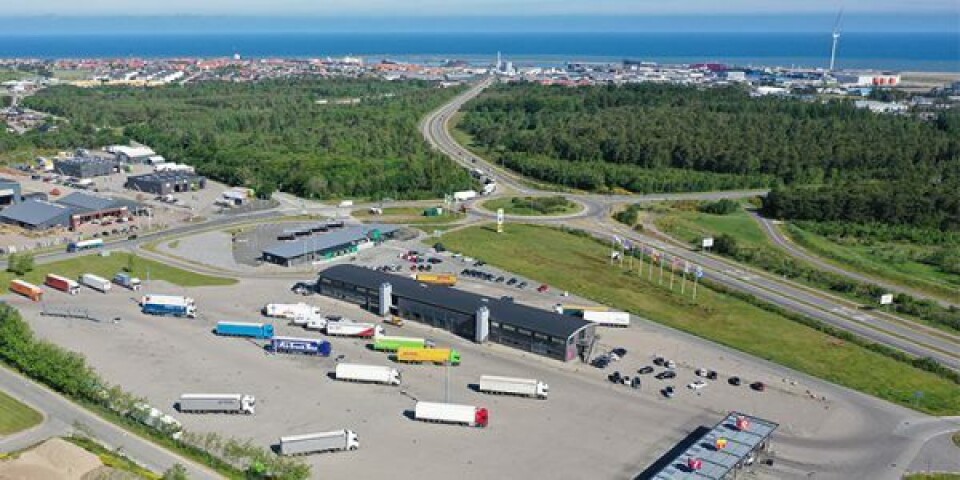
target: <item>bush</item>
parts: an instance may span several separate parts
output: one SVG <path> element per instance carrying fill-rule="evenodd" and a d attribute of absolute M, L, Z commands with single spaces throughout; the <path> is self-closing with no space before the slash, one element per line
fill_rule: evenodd
<path fill-rule="evenodd" d="M 7 271 L 14 273 L 19 276 L 21 276 L 34 270 L 35 264 L 34 255 L 27 253 L 11 253 L 8 258 L 8 262 Z"/>
<path fill-rule="evenodd" d="M 627 207 L 625 210 L 618 212 L 614 215 L 614 219 L 619 222 L 629 226 L 633 226 L 639 221 L 639 212 L 642 207 L 638 204 L 634 204 Z"/>
<path fill-rule="evenodd" d="M 740 206 L 738 202 L 730 199 L 722 199 L 717 201 L 701 203 L 698 208 L 700 212 L 717 215 L 727 215 L 735 212 L 739 210 Z"/>

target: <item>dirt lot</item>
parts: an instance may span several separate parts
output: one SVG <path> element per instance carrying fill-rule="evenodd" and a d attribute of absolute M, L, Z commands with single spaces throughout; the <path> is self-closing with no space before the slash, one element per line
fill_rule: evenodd
<path fill-rule="evenodd" d="M 304 300 L 289 292 L 291 279 L 243 279 L 238 286 L 183 289 L 155 282 L 144 291 L 195 296 L 202 316 L 197 320 L 151 317 L 139 313 L 134 293 L 117 290 L 105 295 L 87 289 L 74 298 L 51 291 L 51 301 L 95 308 L 100 318 L 122 318 L 118 324 L 39 317 L 39 306 L 17 296 L 9 298 L 41 336 L 84 354 L 105 378 L 149 399 L 153 404 L 177 417 L 188 429 L 252 438 L 262 446 L 274 445 L 279 436 L 343 428 L 357 430 L 362 444 L 357 452 L 316 455 L 305 458 L 326 478 L 488 478 L 627 478 L 639 472 L 699 425 L 712 426 L 726 411 L 739 410 L 782 423 L 773 445 L 776 464 L 757 469 L 762 478 L 804 478 L 815 470 L 818 478 L 856 478 L 863 465 L 875 465 L 874 478 L 898 478 L 888 449 L 878 448 L 870 441 L 890 434 L 907 414 L 896 407 L 815 380 L 787 379 L 779 368 L 642 321 L 627 329 L 603 329 L 601 343 L 628 348 L 628 357 L 603 371 L 578 363 L 565 364 L 498 345 L 480 345 L 410 321 L 401 329 L 387 326 L 388 334 L 424 336 L 462 351 L 464 365 L 449 368 L 433 366 L 403 365 L 403 388 L 337 382 L 327 377 L 340 354 L 344 361 L 391 365 L 387 355 L 367 349 L 365 340 L 334 338 L 331 358 L 312 358 L 267 354 L 257 342 L 215 336 L 210 332 L 218 320 L 261 321 L 258 311 L 266 303 Z M 416 400 L 444 400 L 490 408 L 491 425 L 486 430 L 415 422 L 405 416 Z M 178 414 L 172 410 L 177 397 L 184 392 L 230 392 L 255 394 L 258 412 L 252 417 Z M 551 398 L 546 401 L 484 395 L 468 389 L 483 373 L 536 378 L 551 384 Z M 605 376 L 615 369 L 632 376 L 635 369 L 648 364 L 655 353 L 678 361 L 677 397 L 671 400 L 657 393 L 666 383 L 645 375 L 640 391 L 607 382 Z M 491 294 L 514 292 L 518 301 L 533 300 L 542 307 L 556 302 L 559 293 L 520 293 L 485 282 L 464 282 L 464 288 Z M 318 296 L 305 297 L 329 313 L 372 322 L 378 319 L 354 306 Z M 684 386 L 695 379 L 693 369 L 702 365 L 719 371 L 722 378 L 695 394 Z M 727 384 L 722 380 L 732 374 L 771 385 L 763 394 Z M 393 260 L 406 245 L 390 245 L 370 251 L 373 262 Z M 323 335 L 275 322 L 279 333 L 315 337 Z M 823 461 L 825 448 L 832 461 Z"/>

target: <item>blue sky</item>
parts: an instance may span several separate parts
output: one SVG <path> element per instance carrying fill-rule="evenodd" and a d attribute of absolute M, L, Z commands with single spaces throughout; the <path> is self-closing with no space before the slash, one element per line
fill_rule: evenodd
<path fill-rule="evenodd" d="M 326 16 L 349 15 L 395 15 L 412 16 L 435 15 L 484 15 L 499 16 L 522 15 L 622 15 L 675 14 L 754 14 L 758 13 L 773 14 L 804 12 L 836 12 L 842 4 L 840 0 L 371 0 L 79 0 L 12 0 L 3 7 L 3 15 L 11 16 L 34 15 L 166 15 L 189 14 L 214 15 L 315 15 Z M 956 0 L 843 0 L 843 7 L 849 12 L 882 13 L 895 12 L 957 14 L 958 6 Z"/>

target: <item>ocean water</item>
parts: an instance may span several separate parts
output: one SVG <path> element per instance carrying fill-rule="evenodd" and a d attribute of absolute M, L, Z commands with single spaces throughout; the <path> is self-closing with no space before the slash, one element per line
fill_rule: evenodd
<path fill-rule="evenodd" d="M 245 57 L 315 57 L 361 55 L 372 61 L 387 58 L 401 60 L 434 61 L 453 59 L 492 61 L 498 51 L 517 64 L 556 64 L 568 61 L 640 60 L 667 63 L 717 62 L 741 65 L 768 65 L 822 67 L 828 64 L 831 40 L 829 33 L 461 33 L 218 33 L 202 34 L 180 33 L 132 33 L 114 34 L 106 32 L 93 34 L 0 34 L 0 58 L 102 58 L 135 57 L 143 58 L 228 56 L 238 53 Z M 839 68 L 863 68 L 960 72 L 960 32 L 920 33 L 875 33 L 849 32 L 840 37 L 837 64 Z"/>

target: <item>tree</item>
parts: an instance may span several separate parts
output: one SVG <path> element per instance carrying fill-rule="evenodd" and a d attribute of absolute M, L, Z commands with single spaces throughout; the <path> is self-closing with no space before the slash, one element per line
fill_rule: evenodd
<path fill-rule="evenodd" d="M 186 468 L 182 464 L 176 464 L 163 473 L 162 480 L 187 480 L 189 479 Z"/>
<path fill-rule="evenodd" d="M 14 273 L 19 276 L 21 276 L 34 270 L 35 266 L 34 255 L 27 253 L 11 253 L 8 257 L 7 271 Z"/>

